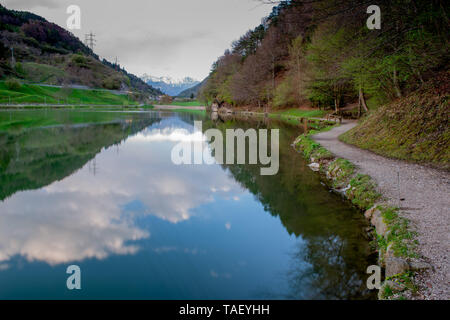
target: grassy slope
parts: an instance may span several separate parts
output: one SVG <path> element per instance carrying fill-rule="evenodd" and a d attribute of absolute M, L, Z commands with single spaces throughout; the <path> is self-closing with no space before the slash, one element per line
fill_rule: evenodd
<path fill-rule="evenodd" d="M 381 107 L 362 120 L 358 126 L 341 136 L 341 140 L 384 156 L 410 161 L 427 164 L 446 169 L 450 169 L 450 138 L 449 121 L 450 109 L 448 105 L 448 94 L 438 94 L 431 90 L 423 91 L 411 94 L 407 97 Z"/>
<path fill-rule="evenodd" d="M 175 101 L 170 105 L 179 106 L 202 106 L 203 104 L 201 102 L 197 101 L 189 101 L 185 102 L 179 101 Z"/>
<path fill-rule="evenodd" d="M 63 68 L 59 68 L 55 66 L 42 64 L 31 62 L 22 63 L 23 76 L 29 81 L 33 83 L 59 84 L 58 79 L 64 79 L 68 77 L 67 72 Z"/>
<path fill-rule="evenodd" d="M 304 110 L 293 108 L 295 109 L 291 109 L 276 111 L 272 111 L 273 113 L 285 115 L 289 116 L 293 116 L 311 118 L 321 118 L 325 116 L 330 111 L 320 110 Z"/>
<path fill-rule="evenodd" d="M 133 101 L 129 102 L 126 95 L 116 95 L 107 91 L 95 90 L 65 89 L 41 86 L 33 85 L 24 85 L 18 90 L 10 90 L 5 86 L 4 82 L 0 82 L 0 104 L 8 104 L 11 97 L 11 103 L 16 104 L 33 104 L 37 103 L 64 104 L 67 102 L 70 104 L 82 104 L 105 105 L 120 105 L 137 104 Z"/>

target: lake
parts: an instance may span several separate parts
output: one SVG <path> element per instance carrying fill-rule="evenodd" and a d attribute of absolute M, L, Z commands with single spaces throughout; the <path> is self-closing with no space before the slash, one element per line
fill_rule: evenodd
<path fill-rule="evenodd" d="M 24 111 L 0 111 L 0 299 L 373 299 L 376 295 L 366 289 L 366 267 L 376 263 L 364 230 L 367 226 L 363 215 L 325 185 L 318 174 L 311 171 L 301 156 L 290 145 L 301 132 L 299 127 L 271 120 L 220 119 L 196 114 L 161 112 L 112 112 L 97 110 L 28 110 Z M 280 169 L 276 176 L 261 176 L 259 165 L 174 165 L 171 160 L 171 150 L 177 143 L 194 134 L 194 120 L 202 120 L 205 128 L 216 128 L 223 131 L 232 128 L 280 128 Z M 68 290 L 66 268 L 74 264 L 81 268 L 81 290 Z"/>

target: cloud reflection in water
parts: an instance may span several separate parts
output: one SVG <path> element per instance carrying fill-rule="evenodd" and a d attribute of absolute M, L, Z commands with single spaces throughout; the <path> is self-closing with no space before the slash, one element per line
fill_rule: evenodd
<path fill-rule="evenodd" d="M 43 261 L 51 265 L 83 260 L 89 258 L 103 259 L 113 254 L 135 254 L 139 249 L 135 241 L 150 238 L 149 232 L 136 225 L 136 218 L 145 215 L 152 215 L 172 223 L 179 223 L 190 219 L 194 208 L 213 201 L 217 197 L 227 198 L 240 196 L 244 191 L 218 166 L 173 166 L 170 157 L 172 147 L 178 142 L 203 140 L 201 134 L 177 127 L 168 121 L 161 129 L 162 120 L 158 128 L 149 128 L 130 138 L 117 149 L 111 148 L 101 152 L 96 158 L 96 171 L 94 176 L 89 163 L 73 175 L 39 190 L 20 192 L 0 204 L 0 264 L 6 266 L 8 261 L 15 256 L 23 256 L 29 261 Z M 140 208 L 133 210 L 125 209 L 130 203 L 140 203 Z"/>

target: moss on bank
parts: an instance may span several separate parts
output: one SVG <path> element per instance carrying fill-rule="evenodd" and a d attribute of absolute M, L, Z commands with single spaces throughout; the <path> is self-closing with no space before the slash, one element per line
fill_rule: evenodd
<path fill-rule="evenodd" d="M 397 274 L 388 276 L 379 292 L 379 299 L 405 299 L 404 291 L 415 293 L 417 289 L 414 283 L 414 272 L 410 270 L 410 263 L 405 259 L 417 258 L 415 234 L 409 230 L 409 222 L 398 214 L 399 209 L 385 204 L 381 205 L 377 204 L 382 200 L 382 196 L 377 190 L 377 186 L 370 176 L 357 173 L 356 166 L 347 160 L 339 158 L 335 159 L 333 155 L 309 136 L 318 132 L 313 132 L 308 135 L 299 136 L 294 143 L 294 147 L 299 151 L 309 160 L 320 165 L 320 169 L 331 182 L 331 186 L 335 189 L 343 191 L 344 195 L 358 208 L 365 212 L 365 216 L 374 227 L 374 244 L 379 253 L 379 264 L 388 268 L 387 264 L 392 264 L 386 259 L 404 259 L 407 268 Z"/>
<path fill-rule="evenodd" d="M 312 158 L 318 161 L 329 159 L 333 159 L 335 157 L 328 150 L 324 148 L 319 144 L 314 141 L 307 135 L 302 135 L 296 140 L 295 145 L 303 154 L 307 158 Z"/>
<path fill-rule="evenodd" d="M 377 206 L 377 208 L 381 213 L 383 219 L 387 225 L 389 230 L 383 238 L 384 239 L 379 239 L 380 248 L 386 253 L 389 247 L 392 249 L 394 255 L 398 257 L 409 258 L 418 258 L 415 249 L 417 242 L 414 238 L 416 233 L 409 231 L 409 221 L 399 216 L 398 211 L 400 210 L 395 207 L 385 205 Z"/>
<path fill-rule="evenodd" d="M 333 188 L 338 189 L 344 188 L 350 183 L 350 179 L 353 175 L 355 171 L 355 167 L 352 163 L 345 159 L 339 158 L 329 164 L 327 172 L 328 176 L 334 177 L 333 182 Z"/>
<path fill-rule="evenodd" d="M 381 194 L 376 191 L 376 185 L 370 176 L 366 175 L 358 174 L 350 180 L 350 187 L 346 193 L 347 197 L 351 200 L 354 205 L 363 210 L 368 210 L 381 198 Z"/>

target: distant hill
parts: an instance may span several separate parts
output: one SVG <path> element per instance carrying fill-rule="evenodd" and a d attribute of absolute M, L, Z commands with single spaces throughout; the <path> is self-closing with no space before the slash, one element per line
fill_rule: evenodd
<path fill-rule="evenodd" d="M 175 80 L 169 77 L 156 77 L 145 74 L 140 78 L 144 81 L 149 85 L 160 90 L 164 93 L 171 96 L 178 96 L 181 92 L 185 90 L 194 87 L 200 82 L 190 77 L 186 77 L 180 80 Z"/>
<path fill-rule="evenodd" d="M 129 73 L 121 67 L 106 60 L 100 61 L 99 57 L 70 32 L 59 26 L 33 13 L 9 10 L 0 4 L 0 79 L 11 77 L 19 78 L 26 82 L 58 85 L 75 84 L 98 88 L 139 92 L 144 97 L 162 95 L 161 91 L 147 84 L 135 75 Z M 15 62 L 11 57 L 11 47 L 14 51 Z"/>
<path fill-rule="evenodd" d="M 194 94 L 194 98 L 197 98 L 200 90 L 206 83 L 208 80 L 208 78 L 206 78 L 200 83 L 190 88 L 185 90 L 178 94 L 178 97 L 181 98 L 190 98 L 192 94 Z"/>

